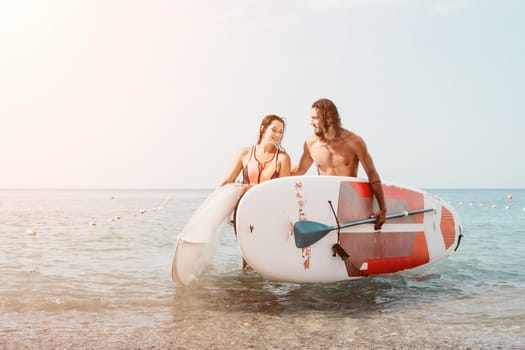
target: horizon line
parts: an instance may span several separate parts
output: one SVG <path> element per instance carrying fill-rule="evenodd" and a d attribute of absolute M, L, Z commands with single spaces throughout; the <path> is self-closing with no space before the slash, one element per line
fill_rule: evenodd
<path fill-rule="evenodd" d="M 54 190 L 61 191 L 65 190 L 96 191 L 116 191 L 120 190 L 124 191 L 128 190 L 143 191 L 154 191 L 187 190 L 213 190 L 217 187 L 140 187 L 89 187 L 14 187 L 10 188 L 6 187 L 0 187 L 0 191 L 28 191 L 32 190 L 36 191 L 41 190 Z M 523 190 L 525 187 L 415 187 L 417 188 L 429 190 Z"/>

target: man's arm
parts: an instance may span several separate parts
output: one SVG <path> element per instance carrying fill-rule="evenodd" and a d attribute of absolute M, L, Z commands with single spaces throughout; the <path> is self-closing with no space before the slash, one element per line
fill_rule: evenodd
<path fill-rule="evenodd" d="M 386 206 L 385 204 L 381 181 L 380 180 L 376 180 L 371 182 L 369 181 L 371 189 L 378 203 L 379 207 L 379 211 L 372 215 L 377 218 L 377 220 L 373 229 L 380 230 L 382 226 L 386 220 Z"/>
<path fill-rule="evenodd" d="M 291 175 L 304 175 L 308 170 L 312 164 L 313 162 L 313 158 L 312 158 L 308 147 L 307 142 L 305 142 L 303 148 L 303 153 L 298 164 L 291 169 Z"/>
<path fill-rule="evenodd" d="M 356 146 L 356 153 L 367 175 L 372 193 L 376 199 L 380 210 L 372 215 L 377 218 L 377 220 L 374 228 L 377 230 L 381 229 L 382 226 L 386 220 L 386 207 L 380 177 L 376 169 L 372 159 L 368 151 L 365 143 L 361 139 Z"/>

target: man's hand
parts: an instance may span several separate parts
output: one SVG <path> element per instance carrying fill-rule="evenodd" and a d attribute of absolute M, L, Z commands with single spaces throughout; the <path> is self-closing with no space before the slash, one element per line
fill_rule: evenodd
<path fill-rule="evenodd" d="M 376 218 L 376 222 L 374 226 L 375 231 L 376 230 L 380 230 L 386 220 L 386 210 L 381 210 L 377 212 L 372 214 L 373 215 L 371 216 Z"/>

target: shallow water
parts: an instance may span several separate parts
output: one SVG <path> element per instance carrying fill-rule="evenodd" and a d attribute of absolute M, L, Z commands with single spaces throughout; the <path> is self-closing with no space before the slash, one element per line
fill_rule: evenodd
<path fill-rule="evenodd" d="M 525 348 L 525 273 L 522 268 L 525 251 L 525 190 L 436 190 L 432 192 L 451 202 L 462 218 L 465 236 L 457 253 L 434 265 L 405 273 L 330 284 L 290 284 L 273 282 L 257 274 L 244 274 L 232 229 L 226 225 L 211 268 L 188 287 L 177 286 L 171 280 L 171 260 L 176 236 L 211 190 L 1 190 L 0 195 L 0 349 L 35 348 L 161 348 L 317 349 L 341 348 L 410 349 L 492 349 Z M 513 193 L 513 201 L 507 199 L 507 193 Z"/>

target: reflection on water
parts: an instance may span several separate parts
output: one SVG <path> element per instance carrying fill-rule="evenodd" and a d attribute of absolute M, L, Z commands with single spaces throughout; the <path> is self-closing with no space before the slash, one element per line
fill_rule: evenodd
<path fill-rule="evenodd" d="M 181 312 L 186 314 L 190 310 L 200 308 L 206 310 L 245 312 L 249 313 L 254 312 L 274 315 L 312 313 L 318 311 L 330 317 L 345 317 L 351 314 L 353 318 L 369 317 L 396 307 L 396 303 L 405 301 L 413 298 L 412 302 L 428 303 L 433 299 L 439 299 L 441 292 L 449 296 L 452 290 L 444 288 L 440 290 L 433 287 L 428 287 L 430 294 L 420 296 L 425 291 L 425 286 L 415 286 L 422 281 L 428 282 L 434 279 L 440 279 L 438 275 L 419 276 L 409 279 L 403 277 L 381 278 L 367 278 L 330 284 L 295 284 L 272 282 L 256 274 L 237 274 L 228 276 L 210 276 L 205 279 L 201 279 L 186 287 L 178 286 L 173 296 L 173 307 L 174 313 Z"/>

